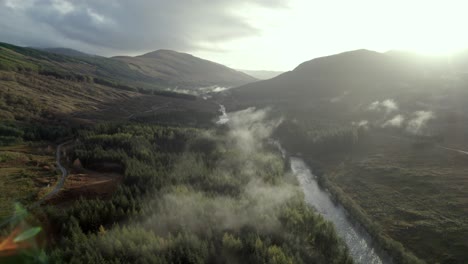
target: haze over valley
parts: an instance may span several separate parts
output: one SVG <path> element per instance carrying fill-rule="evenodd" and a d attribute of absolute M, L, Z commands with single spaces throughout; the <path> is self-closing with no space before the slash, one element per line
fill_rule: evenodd
<path fill-rule="evenodd" d="M 107 2 L 55 0 L 45 1 L 0 1 L 0 263 L 406 263 L 468 263 L 468 42 L 462 33 L 464 3 L 414 2 L 380 3 L 364 0 L 351 3 L 294 0 L 219 2 L 209 4 L 186 1 L 111 1 Z"/>

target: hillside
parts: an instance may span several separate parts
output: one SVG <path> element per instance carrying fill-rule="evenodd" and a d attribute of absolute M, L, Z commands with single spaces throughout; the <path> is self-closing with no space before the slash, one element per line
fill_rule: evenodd
<path fill-rule="evenodd" d="M 174 86 L 191 89 L 199 87 L 215 86 L 230 87 L 242 85 L 250 82 L 254 82 L 256 79 L 244 73 L 234 70 L 223 65 L 206 60 L 198 58 L 189 54 L 168 50 L 158 50 L 143 55 L 134 57 L 122 56 L 113 57 L 113 59 L 127 63 L 134 70 L 147 76 L 163 80 Z"/>
<path fill-rule="evenodd" d="M 197 123 L 202 126 L 206 119 L 210 120 L 217 115 L 218 105 L 190 95 L 158 90 L 157 83 L 143 82 L 147 80 L 154 80 L 130 69 L 125 63 L 101 57 L 71 57 L 42 51 L 30 48 L 23 48 L 7 44 L 0 44 L 0 145 L 10 145 L 29 140 L 56 140 L 68 133 L 71 129 L 84 124 L 92 124 L 103 120 L 110 121 L 124 121 L 142 118 L 147 122 L 158 122 L 173 123 L 182 117 L 186 122 Z M 134 84 L 147 83 L 146 89 Z M 183 115 L 189 111 L 192 115 Z"/>
<path fill-rule="evenodd" d="M 466 238 L 468 234 L 467 210 L 468 205 L 464 188 L 468 188 L 467 174 L 468 132 L 468 77 L 466 69 L 467 55 L 462 53 L 442 58 L 428 57 L 397 51 L 382 53 L 365 50 L 358 50 L 311 60 L 303 63 L 291 71 L 269 80 L 261 81 L 230 90 L 220 98 L 228 109 L 240 109 L 251 106 L 272 108 L 284 120 L 275 135 L 290 153 L 301 155 L 319 176 L 321 181 L 349 211 L 354 218 L 359 220 L 374 237 L 398 263 L 412 263 L 412 254 L 429 263 L 463 263 L 468 261 Z"/>
<path fill-rule="evenodd" d="M 55 48 L 42 50 L 30 48 L 25 48 L 5 43 L 0 43 L 0 70 L 6 70 L 30 72 L 66 80 L 89 81 L 120 89 L 132 91 L 153 90 L 170 90 L 177 88 L 191 89 L 196 92 L 198 88 L 209 86 L 231 87 L 255 81 L 254 78 L 219 64 L 194 57 L 188 54 L 183 54 L 171 51 L 160 51 L 133 58 L 127 57 L 108 58 L 99 56 L 92 56 L 74 50 L 63 48 Z"/>
<path fill-rule="evenodd" d="M 39 50 L 42 50 L 51 53 L 68 56 L 75 57 L 91 57 L 94 56 L 80 51 L 68 48 L 43 48 Z"/>
<path fill-rule="evenodd" d="M 411 86 L 411 93 L 426 93 L 437 88 L 440 93 L 444 92 L 439 88 L 446 88 L 447 82 L 451 80 L 451 86 L 461 87 L 458 82 L 452 81 L 456 78 L 460 78 L 460 81 L 465 81 L 467 77 L 460 59 L 458 61 L 443 59 L 419 57 L 415 55 L 398 52 L 381 53 L 365 50 L 358 50 L 315 59 L 302 63 L 292 71 L 280 75 L 272 79 L 249 84 L 231 91 L 232 96 L 242 102 L 245 100 L 257 103 L 261 101 L 270 102 L 276 102 L 292 100 L 306 104 L 311 101 L 334 101 L 345 94 L 346 100 L 341 101 L 353 105 L 364 103 L 384 97 L 400 97 L 401 93 L 408 91 L 407 87 Z M 408 98 L 405 94 L 402 99 Z"/>

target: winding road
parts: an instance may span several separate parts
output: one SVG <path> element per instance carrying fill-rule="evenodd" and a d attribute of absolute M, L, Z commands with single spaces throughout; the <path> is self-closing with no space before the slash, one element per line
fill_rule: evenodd
<path fill-rule="evenodd" d="M 69 143 L 69 141 L 61 143 L 57 146 L 56 153 L 56 163 L 62 174 L 61 177 L 55 186 L 52 191 L 51 191 L 33 204 L 28 208 L 31 209 L 37 207 L 43 202 L 59 192 L 63 187 L 67 176 L 68 176 L 68 172 L 62 164 L 60 160 L 61 160 L 62 148 L 65 144 Z"/>

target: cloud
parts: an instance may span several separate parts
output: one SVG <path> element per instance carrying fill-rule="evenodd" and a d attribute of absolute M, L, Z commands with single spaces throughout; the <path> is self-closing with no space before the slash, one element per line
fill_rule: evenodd
<path fill-rule="evenodd" d="M 383 127 L 401 127 L 405 119 L 403 115 L 398 114 L 391 119 L 387 120 L 382 126 Z"/>
<path fill-rule="evenodd" d="M 352 122 L 352 125 L 355 126 L 366 129 L 370 128 L 369 127 L 369 121 L 367 120 L 362 120 L 358 122 Z"/>
<path fill-rule="evenodd" d="M 368 108 L 368 110 L 375 111 L 384 111 L 388 114 L 392 112 L 396 111 L 399 109 L 397 103 L 392 99 L 387 99 L 381 102 L 379 101 L 375 101 L 370 104 Z"/>
<path fill-rule="evenodd" d="M 407 128 L 406 128 L 408 132 L 415 134 L 422 134 L 423 130 L 427 125 L 427 122 L 435 118 L 434 112 L 430 111 L 417 111 L 413 113 L 413 118 L 410 120 L 408 122 Z"/>
<path fill-rule="evenodd" d="M 260 31 L 234 11 L 241 7 L 248 5 L 254 8 L 282 8 L 286 6 L 286 0 L 255 0 L 251 1 L 243 0 L 238 1 L 220 0 L 207 2 L 200 0 L 191 1 L 187 0 L 174 1 L 156 0 L 137 0 L 133 1 L 121 0 L 100 1 L 90 0 L 77 1 L 65 0 L 28 0 L 22 1 L 0 0 L 0 40 L 20 45 L 33 46 L 65 46 L 93 53 L 100 53 L 107 55 L 118 52 L 141 52 L 163 48 L 168 48 L 185 51 L 204 48 L 207 43 L 215 45 L 229 40 L 258 35 Z"/>
<path fill-rule="evenodd" d="M 341 95 L 334 97 L 330 99 L 330 103 L 336 103 L 342 101 L 349 93 L 349 91 L 346 91 L 341 94 Z"/>
<path fill-rule="evenodd" d="M 385 109 L 387 113 L 391 113 L 390 112 L 398 110 L 398 107 L 395 101 L 390 99 L 388 99 L 386 100 L 381 103 L 382 105 Z"/>
<path fill-rule="evenodd" d="M 268 113 L 268 109 L 262 110 L 257 110 L 252 107 L 243 110 L 231 113 L 228 113 L 228 120 L 227 124 L 230 129 L 229 132 L 229 140 L 235 143 L 236 147 L 242 150 L 247 154 L 253 153 L 257 151 L 264 140 L 269 138 L 273 131 L 283 120 L 267 120 Z"/>
<path fill-rule="evenodd" d="M 269 231 L 276 231 L 281 227 L 277 216 L 278 208 L 300 193 L 300 189 L 293 185 L 289 184 L 284 184 L 276 186 L 268 185 L 259 181 L 253 181 L 248 183 L 244 190 L 238 197 L 224 196 L 218 196 L 214 197 L 201 192 L 180 188 L 183 191 L 171 191 L 157 200 L 159 211 L 147 220 L 147 226 L 162 232 L 183 226 L 186 229 L 197 232 L 204 232 L 208 229 L 222 230 L 231 229 L 239 229 L 247 225 L 256 227 L 260 230 Z"/>
<path fill-rule="evenodd" d="M 373 110 L 371 111 L 375 110 L 378 110 L 380 106 L 380 102 L 378 101 L 374 101 L 376 102 L 373 102 L 369 105 L 368 110 Z"/>

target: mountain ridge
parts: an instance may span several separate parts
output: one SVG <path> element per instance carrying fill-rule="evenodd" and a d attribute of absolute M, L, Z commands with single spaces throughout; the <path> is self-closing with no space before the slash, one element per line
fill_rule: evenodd
<path fill-rule="evenodd" d="M 147 53 L 136 57 L 120 56 L 109 58 L 87 54 L 73 49 L 62 48 L 39 49 L 27 47 L 22 47 L 6 43 L 0 43 L 0 68 L 6 70 L 24 70 L 67 79 L 91 79 L 105 85 L 132 90 L 166 90 L 181 89 L 199 92 L 199 88 L 216 86 L 229 88 L 256 81 L 256 79 L 221 64 L 202 59 L 189 54 L 166 50 Z"/>
<path fill-rule="evenodd" d="M 116 56 L 111 58 L 113 59 L 124 62 L 133 67 L 133 69 L 145 75 L 166 80 L 171 84 L 181 86 L 186 89 L 190 83 L 200 87 L 217 86 L 233 87 L 256 81 L 253 77 L 239 71 L 230 68 L 224 65 L 194 56 L 190 54 L 164 49 L 146 53 L 135 57 L 127 56 Z"/>

